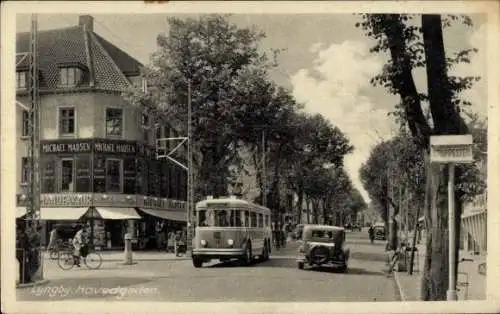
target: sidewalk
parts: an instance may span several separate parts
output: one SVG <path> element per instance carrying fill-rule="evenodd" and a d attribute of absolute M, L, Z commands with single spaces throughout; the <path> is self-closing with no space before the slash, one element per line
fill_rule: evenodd
<path fill-rule="evenodd" d="M 173 253 L 167 253 L 163 251 L 138 251 L 136 252 L 132 252 L 132 259 L 135 261 L 155 261 L 178 260 L 190 259 L 184 255 L 178 257 Z M 123 251 L 99 251 L 103 261 L 110 262 L 119 262 L 125 260 L 124 253 Z M 44 252 L 44 260 L 50 259 L 48 252 Z"/>
<path fill-rule="evenodd" d="M 458 282 L 466 281 L 468 276 L 469 285 L 467 291 L 465 291 L 465 287 L 458 287 L 458 300 L 486 300 L 486 276 L 479 274 L 478 269 L 479 265 L 486 262 L 486 257 L 484 256 L 472 255 L 461 250 L 459 259 L 466 258 L 473 259 L 473 262 L 463 262 L 459 264 L 458 274 Z M 401 301 L 420 301 L 420 289 L 424 265 L 425 251 L 425 246 L 421 244 L 417 246 L 419 252 L 418 256 L 419 260 L 418 263 L 419 269 L 415 269 L 413 275 L 410 275 L 406 272 L 394 272 L 394 277 L 401 297 Z"/>

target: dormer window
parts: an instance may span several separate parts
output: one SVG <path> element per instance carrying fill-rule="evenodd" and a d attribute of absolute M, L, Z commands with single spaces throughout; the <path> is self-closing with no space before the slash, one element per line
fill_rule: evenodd
<path fill-rule="evenodd" d="M 16 73 L 16 89 L 25 89 L 27 88 L 28 78 L 27 71 L 19 71 L 17 72 Z"/>
<path fill-rule="evenodd" d="M 59 85 L 63 87 L 73 87 L 77 85 L 81 82 L 82 76 L 82 71 L 80 68 L 74 67 L 62 67 L 64 68 L 60 68 L 60 78 Z"/>

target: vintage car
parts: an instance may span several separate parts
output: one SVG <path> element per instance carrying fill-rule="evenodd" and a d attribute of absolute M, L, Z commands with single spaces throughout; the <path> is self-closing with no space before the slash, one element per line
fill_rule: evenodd
<path fill-rule="evenodd" d="M 311 267 L 318 266 L 332 266 L 337 268 L 343 272 L 347 272 L 350 251 L 345 245 L 345 229 L 341 227 L 330 226 L 326 225 L 305 225 L 302 232 L 301 245 L 298 250 L 297 267 L 302 270 L 306 264 Z"/>
<path fill-rule="evenodd" d="M 385 225 L 381 224 L 375 224 L 373 228 L 374 228 L 374 239 L 377 240 L 386 240 L 386 234 Z"/>

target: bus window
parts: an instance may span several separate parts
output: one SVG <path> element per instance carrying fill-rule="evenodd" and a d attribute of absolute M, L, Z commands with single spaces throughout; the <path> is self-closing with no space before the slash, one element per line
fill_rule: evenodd
<path fill-rule="evenodd" d="M 242 212 L 241 210 L 231 210 L 231 217 L 230 222 L 232 227 L 242 227 L 242 220 L 241 216 Z"/>
<path fill-rule="evenodd" d="M 197 212 L 197 218 L 198 226 L 202 227 L 210 225 L 209 224 L 207 220 L 206 210 L 201 210 Z"/>
<path fill-rule="evenodd" d="M 257 214 L 254 212 L 252 212 L 250 213 L 251 227 L 257 227 Z"/>
<path fill-rule="evenodd" d="M 245 227 L 249 227 L 250 226 L 249 219 L 250 221 L 249 211 L 247 210 L 243 210 L 242 213 L 243 226 Z"/>
<path fill-rule="evenodd" d="M 263 214 L 258 214 L 258 226 L 259 228 L 263 228 L 263 223 L 264 225 L 263 218 Z"/>

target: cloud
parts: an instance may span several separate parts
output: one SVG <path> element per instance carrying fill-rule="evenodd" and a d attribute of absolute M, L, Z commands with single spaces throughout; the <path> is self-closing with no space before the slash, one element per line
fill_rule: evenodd
<path fill-rule="evenodd" d="M 478 52 L 472 56 L 471 63 L 461 63 L 457 65 L 450 71 L 450 75 L 461 76 L 477 76 L 481 77 L 481 80 L 473 85 L 471 89 L 462 92 L 462 99 L 470 101 L 473 105 L 467 109 L 480 114 L 484 117 L 486 117 L 488 108 L 487 97 L 487 87 L 486 64 L 487 57 L 486 48 L 486 26 L 484 23 L 472 32 L 468 39 L 468 44 L 472 47 L 478 49 Z"/>
<path fill-rule="evenodd" d="M 369 53 L 369 46 L 363 42 L 347 40 L 339 44 L 332 44 L 328 47 L 323 49 L 321 44 L 314 44 L 310 49 L 316 56 L 311 69 L 300 69 L 291 79 L 294 97 L 300 102 L 305 103 L 305 110 L 312 113 L 320 113 L 343 131 L 348 137 L 351 143 L 355 148 L 354 152 L 347 156 L 345 160 L 345 166 L 355 186 L 368 202 L 369 198 L 361 183 L 359 176 L 359 167 L 366 161 L 370 154 L 371 148 L 380 142 L 380 137 L 386 139 L 391 136 L 393 124 L 392 119 L 387 116 L 387 110 L 380 108 L 388 105 L 375 102 L 376 100 L 364 95 L 363 91 L 371 87 L 370 80 L 375 74 L 380 72 L 385 61 L 380 56 Z"/>

